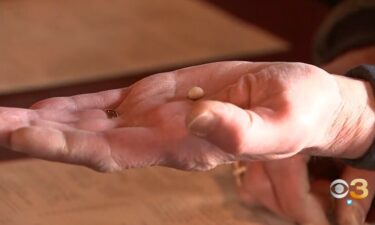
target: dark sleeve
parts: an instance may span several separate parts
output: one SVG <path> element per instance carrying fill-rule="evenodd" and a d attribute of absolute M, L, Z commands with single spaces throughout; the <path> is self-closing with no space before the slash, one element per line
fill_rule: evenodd
<path fill-rule="evenodd" d="M 328 63 L 336 57 L 352 49 L 375 44 L 375 0 L 347 0 L 339 4 L 328 17 L 321 26 L 315 38 L 313 50 L 313 54 L 314 62 L 319 65 Z"/>
<path fill-rule="evenodd" d="M 371 84 L 374 91 L 375 89 L 375 65 L 361 65 L 359 66 L 354 68 L 347 72 L 345 75 L 349 77 L 361 79 L 369 81 Z"/>

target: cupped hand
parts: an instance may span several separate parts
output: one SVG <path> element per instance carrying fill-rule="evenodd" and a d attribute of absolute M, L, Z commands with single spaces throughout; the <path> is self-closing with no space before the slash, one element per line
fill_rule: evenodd
<path fill-rule="evenodd" d="M 53 98 L 36 103 L 30 109 L 0 108 L 0 143 L 12 149 L 46 159 L 86 165 L 99 170 L 111 171 L 144 166 L 161 165 L 190 170 L 206 170 L 221 164 L 240 159 L 273 159 L 291 156 L 305 149 L 316 149 L 323 151 L 332 146 L 333 137 L 342 132 L 341 127 L 334 129 L 342 108 L 342 98 L 339 86 L 335 78 L 319 68 L 310 65 L 298 63 L 270 63 L 222 62 L 187 68 L 148 77 L 127 88 L 77 96 Z M 205 97 L 195 102 L 185 97 L 192 86 L 201 86 L 205 92 Z M 108 108 L 117 110 L 119 118 L 108 119 L 103 110 Z"/>

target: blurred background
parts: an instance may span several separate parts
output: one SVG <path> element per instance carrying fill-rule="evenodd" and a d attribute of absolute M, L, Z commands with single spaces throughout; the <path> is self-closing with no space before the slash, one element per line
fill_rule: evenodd
<path fill-rule="evenodd" d="M 70 0 L 59 2 L 48 0 L 18 0 L 14 1 L 0 0 L 0 105 L 9 106 L 26 107 L 37 100 L 52 96 L 68 95 L 126 86 L 138 79 L 149 74 L 202 63 L 221 60 L 284 61 L 299 61 L 311 63 L 311 46 L 315 31 L 330 9 L 330 5 L 318 0 L 288 0 L 284 1 L 266 0 L 261 1 L 189 0 L 170 1 L 172 0 L 139 1 L 129 0 L 104 1 L 96 0 L 76 1 Z"/>

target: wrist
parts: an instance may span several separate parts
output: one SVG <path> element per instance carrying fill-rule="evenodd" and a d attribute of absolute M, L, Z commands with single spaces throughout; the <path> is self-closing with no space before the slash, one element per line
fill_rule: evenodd
<path fill-rule="evenodd" d="M 336 118 L 332 125 L 330 134 L 331 138 L 324 148 L 324 154 L 332 157 L 347 158 L 351 159 L 358 158 L 365 154 L 373 142 L 375 135 L 375 131 L 374 127 L 375 123 L 375 100 L 372 88 L 369 82 L 358 80 L 336 75 L 333 75 L 338 85 L 342 99 L 342 103 Z"/>

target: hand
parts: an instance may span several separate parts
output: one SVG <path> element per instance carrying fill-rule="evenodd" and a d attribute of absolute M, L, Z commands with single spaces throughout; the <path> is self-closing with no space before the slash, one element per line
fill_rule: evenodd
<path fill-rule="evenodd" d="M 238 189 L 239 195 L 242 201 L 248 205 L 252 206 L 263 207 L 278 215 L 283 218 L 301 225 L 329 224 L 328 219 L 335 220 L 337 225 L 364 225 L 365 221 L 375 194 L 375 175 L 373 171 L 369 171 L 357 169 L 348 166 L 338 170 L 341 174 L 340 179 L 343 179 L 349 183 L 354 179 L 361 178 L 367 181 L 368 196 L 364 199 L 358 200 L 353 199 L 352 205 L 347 205 L 346 200 L 348 198 L 335 200 L 330 194 L 330 184 L 333 180 L 327 179 L 330 177 L 334 179 L 339 178 L 332 172 L 334 161 L 329 162 L 329 166 L 314 161 L 313 166 L 320 166 L 319 173 L 324 173 L 324 177 L 315 175 L 313 171 L 308 171 L 307 162 L 308 164 L 308 156 L 298 155 L 287 159 L 277 160 L 266 162 L 251 162 L 246 164 L 246 170 L 242 180 L 242 184 Z M 362 184 L 356 184 L 360 188 L 351 187 L 351 190 L 358 194 L 362 194 L 361 187 L 367 186 Z"/>
<path fill-rule="evenodd" d="M 52 160 L 85 165 L 101 171 L 111 171 L 129 168 L 157 165 L 169 166 L 189 170 L 205 170 L 215 166 L 236 159 L 233 155 L 224 152 L 219 148 L 205 140 L 191 134 L 186 127 L 185 122 L 187 115 L 192 109 L 194 102 L 186 98 L 187 93 L 190 88 L 197 85 L 204 88 L 207 98 L 217 93 L 223 88 L 237 81 L 240 76 L 259 70 L 268 64 L 258 64 L 238 62 L 210 64 L 151 76 L 140 81 L 128 88 L 97 93 L 47 99 L 33 105 L 30 109 L 0 108 L 0 144 L 14 150 L 26 153 L 36 157 Z M 115 119 L 108 119 L 103 109 L 114 109 L 119 113 L 119 117 Z"/>
<path fill-rule="evenodd" d="M 237 188 L 242 201 L 248 205 L 258 207 L 263 207 L 283 218 L 299 225 L 326 225 L 330 224 L 326 213 L 332 212 L 333 204 L 332 198 L 329 195 L 329 188 L 330 182 L 322 179 L 318 180 L 311 180 L 307 165 L 310 157 L 300 154 L 290 158 L 265 162 L 252 162 L 244 164 L 246 167 L 246 171 L 242 178 L 242 184 Z"/>
<path fill-rule="evenodd" d="M 319 68 L 305 64 L 287 63 L 275 63 L 265 66 L 260 70 L 241 76 L 237 81 L 210 98 L 219 101 L 202 101 L 197 103 L 188 118 L 188 126 L 192 132 L 216 145 L 225 151 L 246 159 L 267 160 L 285 158 L 303 152 L 313 155 L 350 158 L 356 158 L 360 156 L 368 149 L 375 135 L 373 125 L 375 121 L 374 110 L 374 98 L 370 85 L 366 82 L 328 74 Z"/>
<path fill-rule="evenodd" d="M 345 105 L 367 104 L 367 100 L 350 102 L 343 98 L 341 87 L 350 86 L 352 97 L 367 94 L 363 82 L 351 80 L 341 80 L 316 67 L 298 63 L 263 63 L 225 62 L 204 65 L 156 75 L 144 79 L 126 89 L 116 90 L 70 97 L 48 99 L 36 104 L 30 109 L 1 108 L 0 113 L 1 127 L 0 143 L 13 149 L 46 159 L 86 165 L 100 170 L 109 171 L 155 165 L 162 165 L 189 170 L 193 169 L 206 170 L 218 165 L 242 158 L 251 159 L 272 159 L 288 157 L 306 149 L 312 149 L 312 154 L 344 154 L 348 147 L 363 145 L 370 135 L 364 131 L 372 130 L 362 120 L 363 111 L 359 118 L 347 118 L 353 114 L 353 109 Z M 206 92 L 204 99 L 194 102 L 186 98 L 187 91 L 194 86 L 201 86 Z M 106 108 L 114 108 L 121 115 L 115 119 L 108 119 L 102 109 Z M 339 134 L 347 134 L 344 142 Z M 366 107 L 359 107 L 366 112 L 371 113 Z M 328 149 L 336 150 L 329 153 Z M 359 136 L 354 140 L 353 135 Z"/>
<path fill-rule="evenodd" d="M 329 213 L 329 217 L 336 220 L 337 224 L 342 225 L 361 225 L 365 223 L 366 217 L 371 207 L 375 192 L 375 172 L 357 169 L 347 166 L 341 171 L 341 175 L 338 174 L 330 179 L 336 179 L 340 177 L 350 183 L 354 178 L 361 178 L 367 181 L 368 196 L 361 200 L 354 200 L 352 205 L 347 205 L 345 199 L 337 199 L 334 205 L 333 199 L 329 194 L 331 180 L 327 180 L 327 178 L 317 177 L 313 179 L 308 175 L 313 171 L 307 171 L 307 156 L 298 155 L 288 159 L 277 160 L 270 162 L 264 162 L 248 163 L 246 172 L 243 178 L 243 184 L 239 189 L 240 196 L 244 202 L 251 205 L 262 206 L 283 217 L 299 224 L 329 224 L 324 213 Z M 329 65 L 324 66 L 326 70 L 338 74 L 343 73 L 364 61 L 371 62 L 375 57 L 368 57 L 374 54 L 374 48 L 370 49 L 363 49 L 350 52 L 339 58 Z M 357 118 L 349 114 L 355 115 L 355 108 L 362 108 L 366 110 L 363 104 L 354 104 L 350 97 L 345 90 L 350 90 L 349 84 L 341 86 L 343 99 L 347 99 L 347 110 L 343 109 L 342 112 L 347 111 L 347 118 Z M 342 133 L 353 133 L 352 129 L 356 130 L 360 137 L 363 133 L 363 123 L 355 128 L 349 123 L 347 127 L 353 127 Z M 327 168 L 314 162 L 313 166 L 320 168 L 320 173 L 328 174 L 332 172 L 332 168 Z M 373 102 L 371 94 L 372 90 L 368 88 L 369 97 L 356 98 L 358 100 L 369 99 L 369 102 Z M 371 114 L 363 117 L 368 119 L 368 123 L 371 127 L 373 121 Z M 346 156 L 351 151 L 350 144 L 344 144 L 340 146 L 347 146 Z M 336 145 L 337 141 L 333 141 L 332 148 L 341 149 Z M 342 136 L 345 143 L 349 140 Z M 338 119 L 337 121 L 345 121 L 345 119 Z M 350 113 L 350 105 L 352 108 L 352 113 Z M 367 148 L 361 148 L 361 152 Z M 333 160 L 330 165 L 334 164 Z M 358 193 L 362 193 L 359 189 Z"/>

